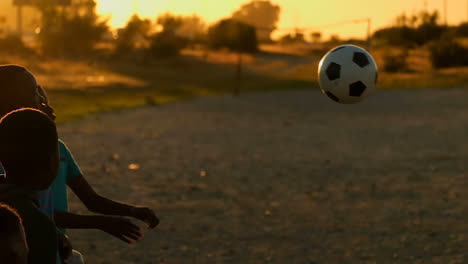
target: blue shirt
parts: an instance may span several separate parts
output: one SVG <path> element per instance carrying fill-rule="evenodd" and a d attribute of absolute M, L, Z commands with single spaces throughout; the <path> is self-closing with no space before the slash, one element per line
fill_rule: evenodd
<path fill-rule="evenodd" d="M 76 163 L 72 155 L 67 147 L 63 141 L 59 140 L 59 149 L 60 163 L 58 175 L 52 184 L 51 187 L 53 195 L 53 205 L 55 210 L 58 210 L 68 212 L 68 205 L 67 184 L 74 179 L 83 175 L 79 167 Z"/>

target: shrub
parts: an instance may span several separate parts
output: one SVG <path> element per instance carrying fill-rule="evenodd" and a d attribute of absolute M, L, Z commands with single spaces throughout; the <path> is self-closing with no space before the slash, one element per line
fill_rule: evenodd
<path fill-rule="evenodd" d="M 468 37 L 468 22 L 460 24 L 457 28 L 456 26 L 456 36 L 461 37 Z"/>
<path fill-rule="evenodd" d="M 408 69 L 407 59 L 408 57 L 408 51 L 407 49 L 403 49 L 399 51 L 387 52 L 383 55 L 383 71 L 388 72 L 400 72 L 407 71 Z"/>
<path fill-rule="evenodd" d="M 118 37 L 116 41 L 116 54 L 126 53 L 135 49 L 142 40 L 146 40 L 148 38 L 152 25 L 150 19 L 140 19 L 138 15 L 133 15 L 126 25 L 123 29 L 119 31 Z"/>
<path fill-rule="evenodd" d="M 0 51 L 2 52 L 6 52 L 16 54 L 23 54 L 28 55 L 34 53 L 34 51 L 25 45 L 21 38 L 16 35 L 8 35 L 0 39 Z"/>
<path fill-rule="evenodd" d="M 434 68 L 440 68 L 458 66 L 464 66 L 468 65 L 468 49 L 461 45 L 453 38 L 445 37 L 437 41 L 433 42 L 429 45 L 430 53 L 430 57 L 432 64 Z"/>
<path fill-rule="evenodd" d="M 163 31 L 154 35 L 151 39 L 151 43 L 148 51 L 151 56 L 158 58 L 163 58 L 174 57 L 179 55 L 181 49 L 183 49 L 187 44 L 187 40 L 174 34 L 171 32 L 167 32 Z"/>
<path fill-rule="evenodd" d="M 217 49 L 222 48 L 227 48 L 233 51 L 243 52 L 247 52 L 249 53 L 258 51 L 258 44 L 256 35 L 256 31 L 254 27 L 239 21 L 232 19 L 226 19 L 219 22 L 210 28 L 208 32 L 208 39 L 209 45 L 213 48 Z"/>

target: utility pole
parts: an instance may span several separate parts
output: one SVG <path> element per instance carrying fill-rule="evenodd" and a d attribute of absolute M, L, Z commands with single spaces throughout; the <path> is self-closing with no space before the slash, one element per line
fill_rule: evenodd
<path fill-rule="evenodd" d="M 447 0 L 444 0 L 444 18 L 445 26 L 449 25 L 448 24 L 447 19 Z"/>
<path fill-rule="evenodd" d="M 17 5 L 17 33 L 20 39 L 22 38 L 22 7 L 22 3 L 20 0 Z"/>
<path fill-rule="evenodd" d="M 139 0 L 134 0 L 133 5 L 133 12 L 134 14 L 138 14 L 139 8 Z"/>
<path fill-rule="evenodd" d="M 369 18 L 371 17 L 367 18 L 367 47 L 369 51 L 371 47 L 371 18 Z"/>

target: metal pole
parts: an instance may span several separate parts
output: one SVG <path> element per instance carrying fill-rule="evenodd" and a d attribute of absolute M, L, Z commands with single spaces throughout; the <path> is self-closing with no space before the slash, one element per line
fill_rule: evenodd
<path fill-rule="evenodd" d="M 20 38 L 22 38 L 22 4 L 20 3 L 18 3 L 17 8 L 17 33 Z"/>
<path fill-rule="evenodd" d="M 445 26 L 446 26 L 448 25 L 447 20 L 447 0 L 444 0 L 444 16 Z"/>
<path fill-rule="evenodd" d="M 242 66 L 242 53 L 240 50 L 238 53 L 238 59 L 236 71 L 236 82 L 233 93 L 234 96 L 238 96 L 240 93 L 241 80 Z"/>
<path fill-rule="evenodd" d="M 138 14 L 139 10 L 139 2 L 138 0 L 134 0 L 133 7 L 133 12 L 134 14 Z"/>
<path fill-rule="evenodd" d="M 371 18 L 368 18 L 367 21 L 367 40 L 368 50 L 370 50 L 371 46 Z"/>

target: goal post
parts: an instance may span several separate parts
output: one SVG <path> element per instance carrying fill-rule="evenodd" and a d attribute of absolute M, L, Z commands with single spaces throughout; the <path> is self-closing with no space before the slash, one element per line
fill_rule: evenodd
<path fill-rule="evenodd" d="M 16 17 L 17 21 L 17 33 L 20 38 L 21 38 L 23 34 L 22 23 L 23 22 L 22 15 L 22 10 L 23 6 L 32 6 L 40 3 L 46 1 L 44 0 L 13 0 L 13 5 L 17 7 L 17 13 Z M 47 2 L 53 5 L 60 6 L 70 6 L 72 0 L 47 0 Z"/>

